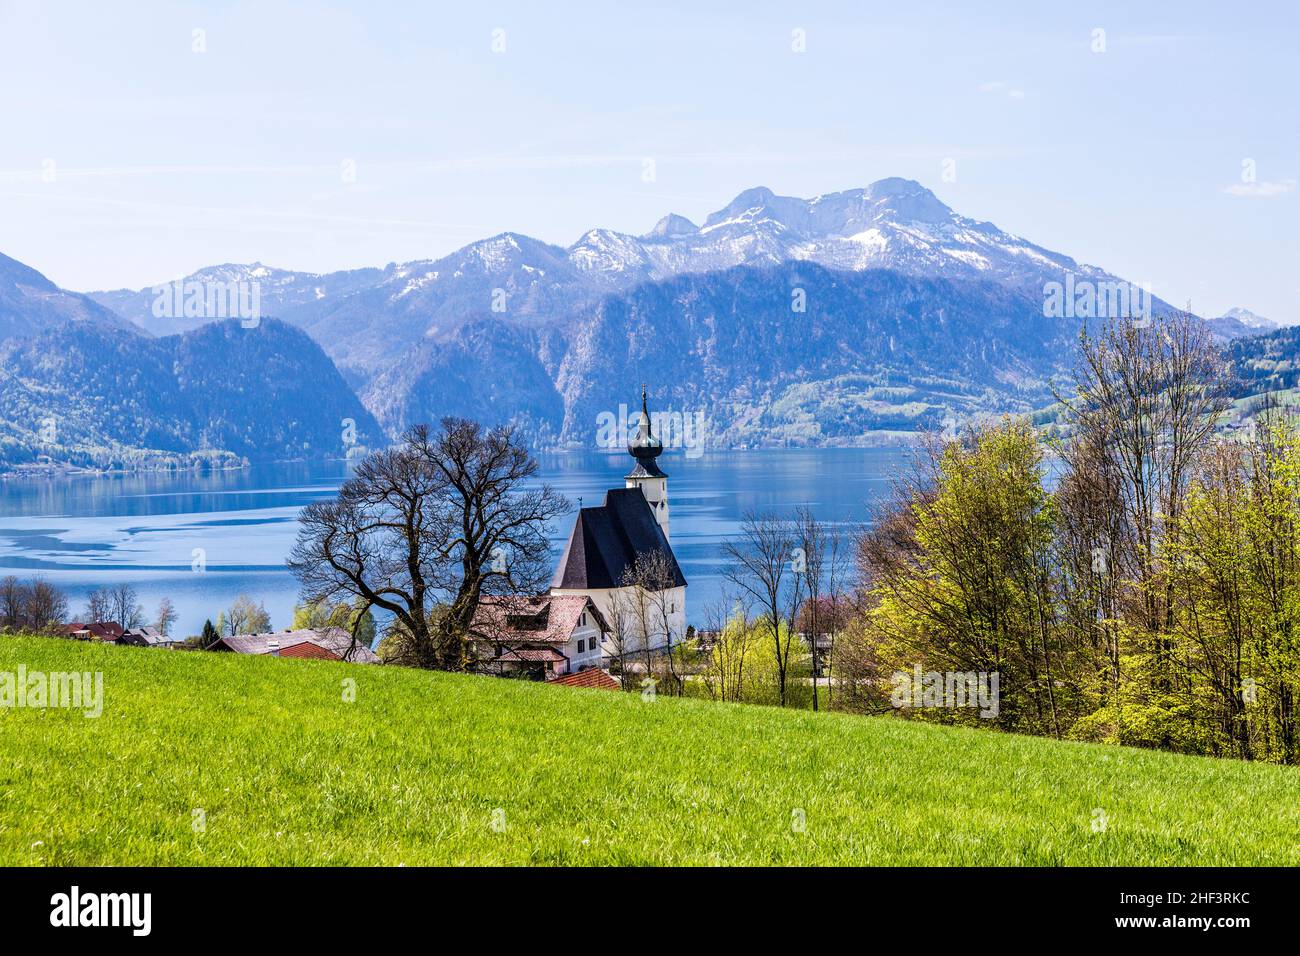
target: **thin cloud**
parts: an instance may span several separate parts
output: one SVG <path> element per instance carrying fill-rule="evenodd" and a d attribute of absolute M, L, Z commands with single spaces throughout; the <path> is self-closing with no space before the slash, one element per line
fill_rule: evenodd
<path fill-rule="evenodd" d="M 53 200 L 66 203 L 116 207 L 137 210 L 151 210 L 163 213 L 176 213 L 232 216 L 237 218 L 254 217 L 349 225 L 406 228 L 473 233 L 478 227 L 467 225 L 400 219 L 355 217 L 253 207 L 222 207 L 123 200 L 101 197 L 62 195 L 54 193 L 1 192 L 0 198 Z"/>
<path fill-rule="evenodd" d="M 1021 100 L 1025 98 L 1025 94 L 1023 90 L 1010 86 L 1003 81 L 991 81 L 983 83 L 979 87 L 979 92 L 986 94 L 1002 94 L 1012 99 Z"/>

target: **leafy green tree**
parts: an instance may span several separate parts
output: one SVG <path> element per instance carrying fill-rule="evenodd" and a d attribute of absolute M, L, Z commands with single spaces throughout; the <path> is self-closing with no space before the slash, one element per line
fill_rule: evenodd
<path fill-rule="evenodd" d="M 361 599 L 355 599 L 351 604 L 343 602 L 331 603 L 319 600 L 305 602 L 294 607 L 292 629 L 316 629 L 335 627 L 355 634 L 357 641 L 369 647 L 373 644 L 376 631 L 374 615 Z"/>
<path fill-rule="evenodd" d="M 867 597 L 869 633 L 888 669 L 910 670 L 918 663 L 927 671 L 982 672 L 999 674 L 1001 700 L 996 722 L 1005 729 L 1060 735 L 1063 729 L 1062 699 L 1066 675 L 1053 604 L 1055 511 L 1052 495 L 1045 489 L 1042 450 L 1032 429 L 1026 423 L 1007 421 L 956 442 L 932 441 L 923 454 L 916 482 L 901 489 L 895 519 L 880 522 L 859 544 L 859 559 L 871 581 Z M 936 711 L 912 715 L 941 720 L 968 720 L 970 712 Z"/>
<path fill-rule="evenodd" d="M 219 613 L 217 624 L 217 631 L 224 636 L 265 633 L 272 630 L 270 617 L 262 602 L 255 603 L 252 598 L 245 594 L 240 594 L 229 608 Z"/>

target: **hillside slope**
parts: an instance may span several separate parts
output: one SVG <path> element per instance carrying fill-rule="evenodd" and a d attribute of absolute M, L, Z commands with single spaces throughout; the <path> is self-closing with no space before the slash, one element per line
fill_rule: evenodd
<path fill-rule="evenodd" d="M 1294 388 L 1300 384 L 1300 326 L 1291 326 L 1251 337 L 1235 339 L 1224 349 L 1224 356 L 1228 364 L 1227 380 L 1230 393 L 1235 397 Z"/>
<path fill-rule="evenodd" d="M 381 667 L 77 644 L 49 639 L 0 637 L 0 672 L 101 671 L 104 711 L 96 720 L 70 710 L 0 709 L 0 865 L 193 864 L 880 864 L 1187 865 L 1300 863 L 1300 772 L 1290 769 L 849 716 L 625 695 Z M 348 678 L 355 680 L 355 702 L 345 701 Z"/>
<path fill-rule="evenodd" d="M 342 439 L 343 419 L 353 419 L 359 445 L 382 443 L 381 431 L 320 347 L 301 330 L 270 318 L 247 330 L 234 319 L 202 326 L 185 334 L 154 339 L 135 332 L 82 323 L 62 323 L 29 337 L 0 341 L 0 464 L 21 464 L 41 456 L 82 465 L 138 462 L 142 451 L 172 456 L 217 450 L 252 459 L 347 454 Z"/>
<path fill-rule="evenodd" d="M 390 434 L 405 421 L 435 420 L 441 414 L 473 406 L 483 421 L 515 421 L 531 441 L 593 447 L 601 413 L 618 413 L 618 402 L 633 399 L 637 382 L 653 383 L 656 410 L 704 415 L 709 446 L 768 444 L 840 445 L 870 443 L 870 432 L 939 428 L 945 415 L 1029 410 L 1050 398 L 1049 378 L 1066 374 L 1079 332 L 1077 320 L 1044 317 L 1040 302 L 1000 284 L 966 279 L 926 279 L 887 270 L 833 271 L 811 263 L 787 263 L 761 268 L 747 266 L 647 283 L 575 310 L 565 331 L 524 328 L 508 319 L 485 319 L 461 327 L 449 340 L 426 340 L 360 394 Z M 793 308 L 796 289 L 804 311 Z"/>
<path fill-rule="evenodd" d="M 136 330 L 133 325 L 90 297 L 61 289 L 39 271 L 0 253 L 0 340 L 8 337 L 30 335 L 59 324 L 70 322 L 121 330 Z"/>

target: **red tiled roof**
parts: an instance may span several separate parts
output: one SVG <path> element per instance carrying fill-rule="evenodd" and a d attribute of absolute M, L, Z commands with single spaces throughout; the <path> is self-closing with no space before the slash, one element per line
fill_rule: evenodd
<path fill-rule="evenodd" d="M 65 626 L 64 632 L 70 636 L 79 633 L 86 632 L 94 639 L 105 641 L 115 641 L 123 635 L 123 630 L 117 622 L 95 622 L 89 623 L 75 622 Z"/>
<path fill-rule="evenodd" d="M 548 684 L 594 689 L 613 690 L 620 690 L 621 686 L 619 682 L 604 670 L 593 667 L 581 671 L 560 676 L 549 680 Z"/>
<path fill-rule="evenodd" d="M 531 597 L 519 595 L 491 596 L 482 598 L 476 610 L 471 627 L 475 634 L 489 641 L 504 643 L 548 643 L 561 644 L 569 642 L 583 612 L 590 612 L 597 626 L 603 631 L 609 630 L 597 608 L 585 594 L 547 595 Z M 538 624 L 534 629 L 521 626 L 520 618 L 534 618 Z"/>
<path fill-rule="evenodd" d="M 284 657 L 305 658 L 329 660 L 343 660 L 340 655 L 327 648 L 319 646 L 308 641 L 279 649 L 279 656 Z"/>
<path fill-rule="evenodd" d="M 321 659 L 347 659 L 350 650 L 352 661 L 358 663 L 376 663 L 379 659 L 369 648 L 360 643 L 353 647 L 350 635 L 341 628 L 328 627 L 317 629 L 305 629 L 223 637 L 213 644 L 215 649 L 218 645 L 234 652 L 248 654 L 270 654 L 272 641 L 278 645 L 277 653 L 284 657 L 286 648 L 308 643 L 333 653 L 332 657 L 312 656 Z M 307 652 L 288 656 L 305 657 Z"/>
<path fill-rule="evenodd" d="M 540 662 L 551 661 L 556 662 L 568 660 L 565 656 L 553 648 L 520 648 L 508 650 L 495 660 L 511 662 L 515 661 L 534 662 Z"/>

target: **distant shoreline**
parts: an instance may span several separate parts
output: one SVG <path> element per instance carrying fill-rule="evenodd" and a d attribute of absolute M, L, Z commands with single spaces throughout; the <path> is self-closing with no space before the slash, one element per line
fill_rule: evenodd
<path fill-rule="evenodd" d="M 284 464 L 314 460 L 301 457 L 273 458 L 255 462 L 244 458 L 240 463 L 223 464 L 205 462 L 183 463 L 166 461 L 122 467 L 106 467 L 102 468 L 64 463 L 0 465 L 0 481 L 34 478 L 60 478 L 69 477 L 206 472 L 229 472 L 249 469 L 255 464 Z M 804 449 L 802 450 L 905 448 L 915 444 L 925 433 L 913 432 L 882 431 L 871 441 L 830 441 L 815 443 L 742 444 L 730 446 L 705 448 L 700 453 L 706 453 Z M 578 453 L 609 454 L 625 454 L 624 450 L 574 444 L 547 446 L 533 450 L 536 455 L 561 455 Z"/>
<path fill-rule="evenodd" d="M 102 477 L 114 475 L 157 474 L 199 472 L 218 472 L 239 471 L 252 467 L 247 460 L 237 464 L 215 464 L 197 463 L 182 465 L 176 463 L 102 468 L 64 464 L 0 466 L 0 480 L 10 480 L 32 478 L 55 478 L 81 476 L 95 476 Z"/>

